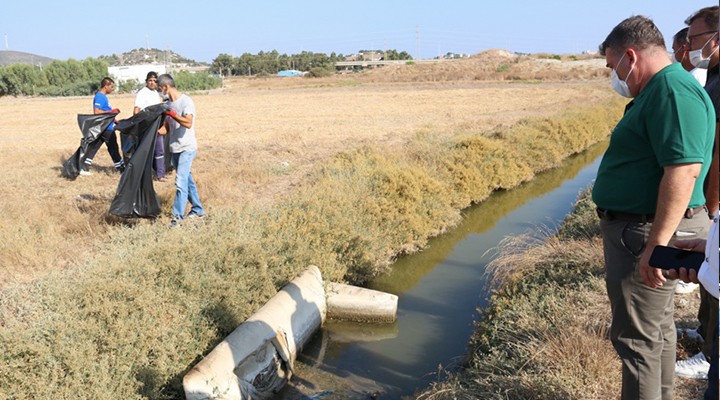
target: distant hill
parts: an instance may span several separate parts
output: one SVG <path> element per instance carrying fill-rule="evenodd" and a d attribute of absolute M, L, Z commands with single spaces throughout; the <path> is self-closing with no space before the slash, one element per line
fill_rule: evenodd
<path fill-rule="evenodd" d="M 15 51 L 5 50 L 0 50 L 0 66 L 22 63 L 29 64 L 37 66 L 44 66 L 52 62 L 54 59 L 29 53 Z"/>
<path fill-rule="evenodd" d="M 376 82 L 423 82 L 475 80 L 527 81 L 541 80 L 582 80 L 607 79 L 608 73 L 605 59 L 596 55 L 559 55 L 542 53 L 534 54 L 517 54 L 503 49 L 490 49 L 463 59 L 439 61 L 435 63 L 417 63 L 399 64 L 365 70 L 362 74 L 369 79 Z"/>
<path fill-rule="evenodd" d="M 151 63 L 170 64 L 182 64 L 188 66 L 203 66 L 208 64 L 197 62 L 180 55 L 169 50 L 162 50 L 154 48 L 149 49 L 143 48 L 138 49 L 134 49 L 128 52 L 123 53 L 119 55 L 114 54 L 110 56 L 98 56 L 99 59 L 107 62 L 109 66 L 135 65 Z"/>

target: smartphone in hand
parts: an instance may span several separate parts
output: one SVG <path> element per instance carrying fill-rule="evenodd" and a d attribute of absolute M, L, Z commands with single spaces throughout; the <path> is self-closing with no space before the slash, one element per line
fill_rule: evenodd
<path fill-rule="evenodd" d="M 678 270 L 683 267 L 687 270 L 694 269 L 697 271 L 705 260 L 705 255 L 702 253 L 666 246 L 656 246 L 653 251 L 649 263 L 650 267 L 665 269 L 673 269 Z"/>

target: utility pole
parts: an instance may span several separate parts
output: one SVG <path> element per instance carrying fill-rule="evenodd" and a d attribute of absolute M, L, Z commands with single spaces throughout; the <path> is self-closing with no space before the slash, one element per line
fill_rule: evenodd
<path fill-rule="evenodd" d="M 416 59 L 419 60 L 420 58 L 420 46 L 419 42 L 420 30 L 419 25 L 416 25 Z"/>

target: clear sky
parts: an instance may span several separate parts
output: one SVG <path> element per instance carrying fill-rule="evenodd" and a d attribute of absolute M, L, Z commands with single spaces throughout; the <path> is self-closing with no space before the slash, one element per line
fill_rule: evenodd
<path fill-rule="evenodd" d="M 245 52 L 253 53 L 275 50 L 288 54 L 304 51 L 351 54 L 363 49 L 395 49 L 408 52 L 417 58 L 430 58 L 449 52 L 474 54 L 491 48 L 501 48 L 516 52 L 578 53 L 587 50 L 595 50 L 615 25 L 630 15 L 646 15 L 653 19 L 665 36 L 668 49 L 672 35 L 685 26 L 683 20 L 697 9 L 718 3 L 713 1 L 687 0 L 662 1 L 656 0 L 439 0 L 289 1 L 285 0 L 225 1 L 180 0 L 155 2 L 132 0 L 96 2 L 64 1 L 5 0 L 0 8 L 0 35 L 4 35 L 0 49 L 26 52 L 63 60 L 118 54 L 137 48 L 149 47 L 170 50 L 197 61 L 210 62 L 221 53 L 238 56 Z"/>

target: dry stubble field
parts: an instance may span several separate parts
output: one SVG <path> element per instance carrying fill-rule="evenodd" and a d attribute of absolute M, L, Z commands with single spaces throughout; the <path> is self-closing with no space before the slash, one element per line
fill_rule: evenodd
<path fill-rule="evenodd" d="M 203 202 L 211 216 L 214 208 L 250 202 L 269 204 L 302 183 L 306 174 L 323 161 L 340 152 L 363 146 L 383 148 L 401 146 L 416 135 L 430 131 L 439 136 L 459 131 L 483 131 L 510 126 L 523 117 L 552 114 L 573 105 L 596 102 L 612 95 L 605 80 L 558 82 L 509 82 L 487 81 L 397 82 L 386 83 L 333 77 L 321 80 L 301 78 L 227 79 L 223 89 L 209 93 L 194 93 L 199 150 L 193 169 Z M 0 184 L 5 194 L 0 201 L 3 217 L 0 232 L 0 284 L 30 280 L 46 271 L 65 267 L 91 254 L 94 245 L 108 241 L 115 227 L 105 219 L 119 177 L 112 172 L 112 163 L 104 147 L 97 153 L 94 176 L 68 181 L 60 176 L 60 164 L 76 150 L 80 137 L 75 114 L 91 112 L 90 96 L 79 98 L 0 98 L 0 143 Z M 161 223 L 167 223 L 170 203 L 174 195 L 173 180 L 155 185 L 164 207 Z M 134 96 L 111 94 L 110 103 L 121 110 L 120 118 L 130 116 Z"/>

